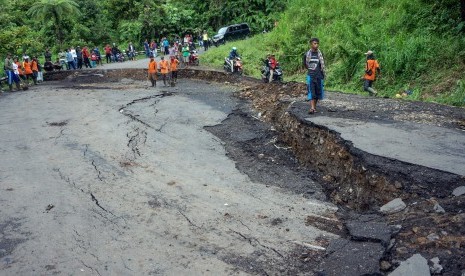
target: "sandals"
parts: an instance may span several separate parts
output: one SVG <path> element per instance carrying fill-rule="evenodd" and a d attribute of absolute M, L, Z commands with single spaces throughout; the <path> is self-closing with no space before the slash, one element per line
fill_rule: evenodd
<path fill-rule="evenodd" d="M 312 114 L 316 113 L 316 110 L 314 109 L 310 109 L 308 112 L 308 114 Z"/>

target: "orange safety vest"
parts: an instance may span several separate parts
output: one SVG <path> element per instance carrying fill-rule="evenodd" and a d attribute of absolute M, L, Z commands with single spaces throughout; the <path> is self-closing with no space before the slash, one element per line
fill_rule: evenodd
<path fill-rule="evenodd" d="M 160 61 L 160 70 L 162 74 L 167 74 L 169 70 L 169 64 L 167 60 L 164 60 Z"/>
<path fill-rule="evenodd" d="M 149 61 L 148 72 L 148 73 L 153 74 L 151 73 L 156 73 L 157 71 L 157 64 L 155 60 L 150 62 Z"/>
<path fill-rule="evenodd" d="M 38 65 L 36 61 L 32 60 L 31 63 L 32 71 L 34 71 L 38 72 Z"/>
<path fill-rule="evenodd" d="M 31 62 L 23 62 L 24 73 L 27 75 L 32 74 L 33 74 L 32 69 L 32 67 Z"/>
<path fill-rule="evenodd" d="M 171 59 L 170 65 L 171 71 L 177 71 L 177 66 L 179 62 L 177 59 L 173 59 L 172 61 Z"/>
<path fill-rule="evenodd" d="M 366 65 L 366 72 L 365 71 L 364 79 L 374 81 L 376 78 L 376 72 L 378 68 L 380 68 L 379 64 L 378 64 L 377 60 L 367 60 Z M 370 75 L 367 73 L 366 73 L 368 71 L 371 70 L 371 75 Z"/>
<path fill-rule="evenodd" d="M 22 69 L 21 63 L 19 61 L 17 62 L 16 63 L 17 67 L 18 65 L 18 69 L 19 75 L 24 75 L 24 73 Z"/>

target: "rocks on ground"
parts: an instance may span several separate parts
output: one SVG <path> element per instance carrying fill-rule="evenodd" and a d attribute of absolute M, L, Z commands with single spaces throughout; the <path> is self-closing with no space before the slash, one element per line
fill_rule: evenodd
<path fill-rule="evenodd" d="M 375 215 L 363 215 L 358 218 L 347 222 L 346 225 L 352 240 L 362 241 L 381 242 L 384 246 L 388 245 L 391 238 L 391 231 L 388 225 L 385 221 L 378 221 L 381 219 Z"/>
<path fill-rule="evenodd" d="M 442 272 L 443 268 L 439 263 L 440 261 L 438 257 L 433 257 L 435 258 L 430 259 L 432 266 L 430 266 L 430 270 L 432 274 L 438 274 Z"/>
<path fill-rule="evenodd" d="M 460 186 L 456 188 L 455 188 L 452 193 L 455 196 L 460 196 L 464 194 L 465 194 L 465 186 Z"/>
<path fill-rule="evenodd" d="M 416 254 L 411 257 L 405 261 L 401 263 L 399 267 L 396 268 L 393 272 L 388 275 L 390 276 L 426 276 L 431 275 L 429 267 L 427 261 L 424 257 L 419 254 Z"/>
<path fill-rule="evenodd" d="M 342 270 L 346 276 L 371 275 L 380 273 L 380 260 L 383 255 L 385 250 L 383 246 L 379 243 L 350 241 L 345 239 L 337 239 L 332 241 L 327 249 L 327 257 L 320 263 L 320 269 L 325 275 L 332 276 L 341 275 Z"/>
<path fill-rule="evenodd" d="M 384 205 L 380 208 L 380 212 L 384 213 L 385 214 L 392 214 L 401 211 L 406 208 L 406 204 L 399 198 L 397 198 L 393 200 Z"/>

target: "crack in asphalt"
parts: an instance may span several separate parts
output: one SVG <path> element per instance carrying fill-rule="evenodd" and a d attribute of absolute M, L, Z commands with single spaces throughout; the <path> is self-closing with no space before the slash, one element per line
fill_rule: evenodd
<path fill-rule="evenodd" d="M 80 191 L 85 194 L 90 194 L 91 198 L 91 199 L 99 208 L 115 217 L 117 217 L 115 214 L 101 206 L 99 201 L 90 190 L 90 186 L 89 189 L 89 191 L 87 192 L 83 189 L 77 186 L 77 184 L 68 177 L 63 174 L 59 168 L 54 168 L 53 171 L 57 172 L 60 178 L 64 181 Z M 105 218 L 109 221 L 115 224 L 113 221 L 108 218 Z M 125 220 L 124 217 L 123 220 Z"/>
<path fill-rule="evenodd" d="M 200 229 L 201 227 L 198 226 L 191 221 L 183 212 L 178 209 L 178 211 L 189 223 L 190 224 L 195 227 Z"/>
<path fill-rule="evenodd" d="M 238 221 L 250 231 L 252 230 L 245 224 L 240 220 L 238 218 Z"/>
<path fill-rule="evenodd" d="M 264 245 L 256 238 L 252 237 L 248 237 L 241 233 L 237 231 L 230 229 L 229 230 L 238 235 L 249 242 L 249 244 L 255 247 L 256 245 L 253 244 L 253 242 L 264 248 L 272 251 L 278 255 L 282 258 L 285 258 L 284 255 L 283 255 L 275 249 L 271 247 Z"/>
<path fill-rule="evenodd" d="M 94 160 L 92 160 L 91 164 L 92 164 L 94 168 L 97 172 L 97 177 L 100 181 L 104 181 L 104 180 L 101 175 L 101 171 L 97 168 L 97 165 L 96 165 Z"/>
<path fill-rule="evenodd" d="M 125 268 L 130 271 L 134 271 L 133 270 L 129 268 L 126 264 L 126 263 L 123 258 L 124 257 L 120 256 L 122 263 Z"/>
<path fill-rule="evenodd" d="M 130 113 L 125 110 L 126 108 L 139 102 L 141 102 L 156 98 L 162 98 L 164 97 L 173 95 L 173 93 L 168 91 L 162 91 L 162 93 L 160 94 L 150 96 L 137 99 L 136 99 L 125 105 L 121 107 L 118 111 L 122 114 L 132 119 L 133 120 L 138 122 L 148 127 L 153 129 L 154 127 L 147 123 L 141 120 L 134 115 Z M 159 100 L 152 104 L 154 105 L 159 102 Z M 157 109 L 155 113 L 159 112 L 158 111 Z"/>
<path fill-rule="evenodd" d="M 54 168 L 53 171 L 57 172 L 60 178 L 61 179 L 67 183 L 71 185 L 75 188 L 79 190 L 83 193 L 86 193 L 83 189 L 77 186 L 75 182 L 70 180 L 70 178 L 64 175 L 59 168 Z"/>
<path fill-rule="evenodd" d="M 159 128 L 155 129 L 156 131 L 161 132 L 162 130 L 168 123 L 166 120 Z"/>
<path fill-rule="evenodd" d="M 105 211 L 106 212 L 111 213 L 109 214 L 115 215 L 110 211 L 106 210 L 105 208 L 101 206 L 98 200 L 93 194 L 91 191 L 90 193 L 92 201 L 94 201 L 98 207 Z"/>
<path fill-rule="evenodd" d="M 138 128 L 136 128 L 132 130 L 134 130 L 135 134 L 130 134 L 129 131 L 126 135 L 129 140 L 126 147 L 130 148 L 133 153 L 134 157 L 132 160 L 133 162 L 136 158 L 136 156 L 142 156 L 138 147 L 140 144 L 145 145 L 147 140 L 147 134 L 146 130 L 141 130 Z"/>
<path fill-rule="evenodd" d="M 88 268 L 89 269 L 93 272 L 95 272 L 99 275 L 101 276 L 101 275 L 98 270 L 99 269 L 95 269 L 92 267 L 87 265 L 81 260 L 80 259 L 81 264 Z"/>

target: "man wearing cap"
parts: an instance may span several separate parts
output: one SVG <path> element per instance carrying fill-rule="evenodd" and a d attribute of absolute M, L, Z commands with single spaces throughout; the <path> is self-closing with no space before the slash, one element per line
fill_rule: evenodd
<path fill-rule="evenodd" d="M 310 50 L 304 55 L 303 59 L 303 63 L 307 71 L 306 81 L 307 83 L 307 98 L 310 102 L 310 108 L 308 113 L 312 114 L 316 112 L 316 107 L 318 100 L 324 99 L 324 88 L 325 68 L 325 64 L 323 56 L 319 48 L 319 38 L 312 38 L 310 41 Z"/>
<path fill-rule="evenodd" d="M 380 67 L 378 61 L 375 59 L 373 51 L 370 50 L 365 53 L 366 57 L 365 73 L 363 78 L 364 80 L 364 85 L 363 87 L 365 91 L 369 92 L 370 96 L 373 96 L 377 94 L 377 91 L 372 88 L 373 83 L 376 79 L 376 75 L 380 75 Z"/>

